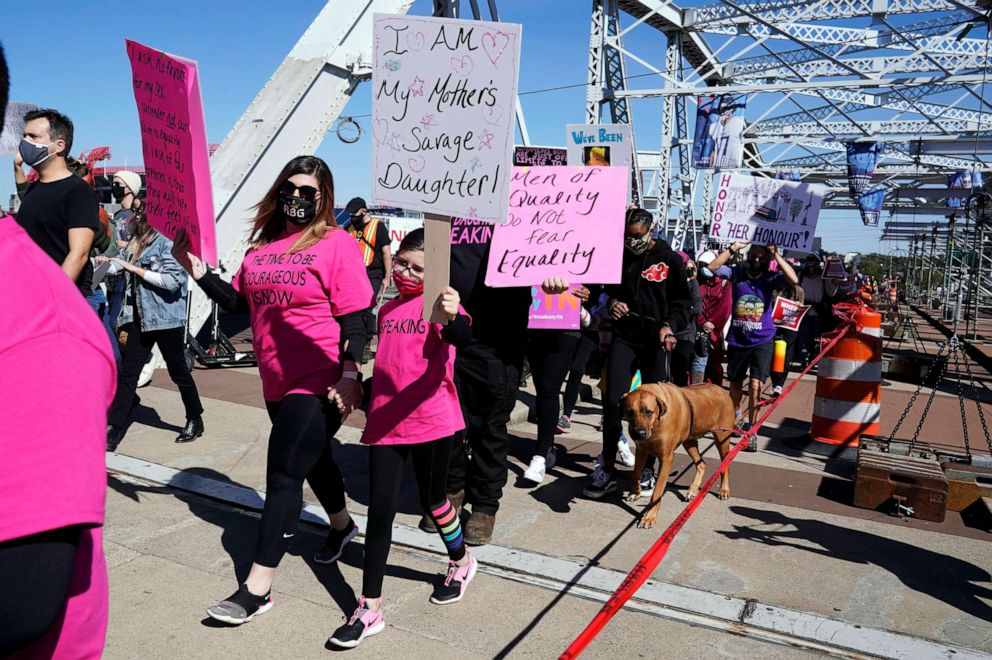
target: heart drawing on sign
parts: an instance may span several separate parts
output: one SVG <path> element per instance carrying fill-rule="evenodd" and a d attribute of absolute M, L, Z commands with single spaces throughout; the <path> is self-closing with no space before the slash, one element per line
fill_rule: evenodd
<path fill-rule="evenodd" d="M 389 124 L 387 120 L 383 119 L 375 119 L 373 123 L 373 135 L 375 140 L 380 144 L 384 144 L 388 136 Z"/>
<path fill-rule="evenodd" d="M 501 31 L 494 32 L 496 33 L 486 32 L 482 38 L 482 46 L 488 57 L 493 64 L 496 64 L 506 49 L 510 42 L 510 35 Z"/>
<path fill-rule="evenodd" d="M 421 156 L 415 156 L 408 159 L 408 164 L 411 170 L 415 172 L 421 172 L 424 168 L 426 164 L 425 159 Z"/>
<path fill-rule="evenodd" d="M 483 106 L 482 108 L 483 120 L 490 125 L 497 125 L 500 121 L 504 110 L 502 105 L 497 104 L 492 106 Z"/>
<path fill-rule="evenodd" d="M 473 61 L 469 55 L 465 55 L 460 58 L 450 58 L 451 65 L 455 72 L 462 76 L 466 76 L 470 75 L 473 69 Z"/>
<path fill-rule="evenodd" d="M 425 35 L 421 32 L 408 34 L 407 39 L 408 47 L 413 51 L 420 51 L 425 44 Z"/>

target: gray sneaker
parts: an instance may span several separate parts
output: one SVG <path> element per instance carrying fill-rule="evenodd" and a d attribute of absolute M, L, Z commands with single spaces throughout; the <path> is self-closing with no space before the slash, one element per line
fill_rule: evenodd
<path fill-rule="evenodd" d="M 206 612 L 208 616 L 216 620 L 234 625 L 246 623 L 258 615 L 263 614 L 273 607 L 273 602 L 270 593 L 263 596 L 257 596 L 250 593 L 245 585 L 241 585 L 233 595 L 222 601 L 207 608 Z"/>

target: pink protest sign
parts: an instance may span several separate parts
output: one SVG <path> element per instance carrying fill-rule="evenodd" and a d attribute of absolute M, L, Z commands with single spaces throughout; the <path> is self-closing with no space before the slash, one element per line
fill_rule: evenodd
<path fill-rule="evenodd" d="M 536 329 L 576 330 L 580 328 L 580 300 L 570 292 L 550 295 L 544 293 L 540 286 L 531 287 L 532 297 L 532 304 L 529 310 L 528 328 Z"/>
<path fill-rule="evenodd" d="M 140 121 L 147 192 L 146 208 L 149 223 L 172 240 L 181 228 L 189 235 L 192 253 L 211 264 L 217 265 L 217 257 L 208 147 L 196 63 L 190 60 L 155 50 L 134 41 L 126 40 L 127 51 L 132 67 L 133 88 Z"/>
<path fill-rule="evenodd" d="M 547 277 L 560 277 L 566 280 L 610 284 L 620 282 L 625 210 L 629 172 L 626 167 L 592 167 L 551 166 L 547 167 L 514 167 L 510 188 L 508 223 L 494 228 L 485 284 L 495 287 L 539 286 Z"/>

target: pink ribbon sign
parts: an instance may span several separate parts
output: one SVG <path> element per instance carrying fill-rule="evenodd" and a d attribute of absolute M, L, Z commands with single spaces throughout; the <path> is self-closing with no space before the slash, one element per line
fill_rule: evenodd
<path fill-rule="evenodd" d="M 625 209 L 629 172 L 627 167 L 594 167 L 549 166 L 545 167 L 514 167 L 510 186 L 508 223 L 494 228 L 485 284 L 495 287 L 538 286 L 548 277 L 560 277 L 572 282 L 619 283 L 621 274 Z"/>
<path fill-rule="evenodd" d="M 146 212 L 149 224 L 173 240 L 181 228 L 189 235 L 192 253 L 208 263 L 217 265 L 217 256 L 208 146 L 196 62 L 156 50 L 127 39 L 126 46 L 132 69 L 133 89 L 139 116 L 147 189 Z"/>

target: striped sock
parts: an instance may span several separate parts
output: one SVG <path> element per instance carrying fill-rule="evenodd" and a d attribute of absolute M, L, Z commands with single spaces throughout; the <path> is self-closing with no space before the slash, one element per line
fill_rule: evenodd
<path fill-rule="evenodd" d="M 456 561 L 462 558 L 465 553 L 462 531 L 458 515 L 447 498 L 441 505 L 431 510 L 431 514 L 442 540 L 448 551 L 449 558 Z"/>

